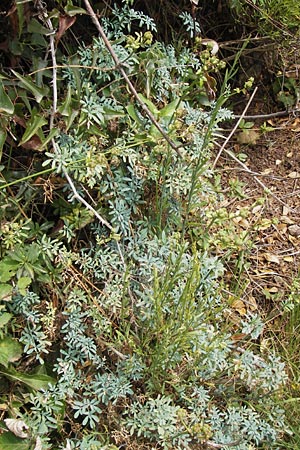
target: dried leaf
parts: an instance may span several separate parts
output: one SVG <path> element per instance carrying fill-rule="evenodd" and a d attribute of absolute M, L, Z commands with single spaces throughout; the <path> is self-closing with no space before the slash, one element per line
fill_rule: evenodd
<path fill-rule="evenodd" d="M 255 214 L 262 210 L 263 205 L 257 205 L 252 209 L 252 213 Z"/>
<path fill-rule="evenodd" d="M 62 449 L 65 450 L 72 450 L 71 445 L 69 439 L 67 439 L 67 441 L 66 446 Z"/>
<path fill-rule="evenodd" d="M 56 44 L 58 44 L 58 43 L 68 28 L 69 28 L 74 24 L 76 20 L 76 16 L 74 16 L 72 17 L 66 14 L 62 15 L 60 15 L 59 20 L 59 28 L 56 34 Z"/>
<path fill-rule="evenodd" d="M 239 223 L 240 226 L 244 229 L 248 229 L 250 228 L 250 224 L 248 220 L 246 219 L 241 219 Z"/>
<path fill-rule="evenodd" d="M 292 225 L 288 227 L 288 231 L 290 234 L 291 235 L 295 237 L 299 237 L 300 235 L 300 226 L 295 224 L 296 225 Z"/>
<path fill-rule="evenodd" d="M 9 419 L 4 419 L 5 424 L 8 429 L 9 430 L 16 436 L 21 438 L 24 439 L 28 438 L 29 434 L 24 430 L 28 430 L 29 428 L 25 423 L 24 421 L 17 419 L 11 419 L 7 418 Z"/>
<path fill-rule="evenodd" d="M 280 217 L 280 221 L 285 224 L 290 225 L 294 224 L 294 221 L 285 215 L 284 215 Z"/>
<path fill-rule="evenodd" d="M 274 286 L 273 287 L 266 289 L 269 293 L 274 294 L 279 292 L 278 288 Z"/>
<path fill-rule="evenodd" d="M 257 131 L 249 129 L 245 129 L 238 133 L 237 135 L 237 139 L 238 143 L 243 144 L 248 144 L 255 145 L 260 137 L 259 133 Z"/>
<path fill-rule="evenodd" d="M 274 254 L 269 253 L 265 253 L 264 256 L 264 257 L 268 262 L 277 263 L 275 264 L 280 264 L 280 260 L 278 256 Z"/>
<path fill-rule="evenodd" d="M 36 438 L 36 442 L 35 445 L 34 450 L 43 450 L 43 445 L 40 437 L 39 436 Z"/>
<path fill-rule="evenodd" d="M 288 216 L 289 212 L 290 212 L 290 208 L 284 205 L 282 209 L 282 215 L 284 216 Z"/>
<path fill-rule="evenodd" d="M 295 171 L 290 173 L 287 175 L 289 178 L 295 179 L 300 177 L 300 173 Z"/>
<path fill-rule="evenodd" d="M 260 173 L 263 175 L 268 175 L 273 173 L 273 169 L 271 168 L 267 168 L 265 169 Z"/>
<path fill-rule="evenodd" d="M 235 300 L 232 304 L 231 307 L 241 315 L 246 315 L 247 313 L 247 311 L 244 302 L 242 300 L 238 299 L 239 300 Z"/>
<path fill-rule="evenodd" d="M 26 142 L 19 144 L 22 147 L 27 150 L 34 150 L 38 151 L 42 150 L 42 142 L 40 138 L 36 135 Z"/>
<path fill-rule="evenodd" d="M 265 218 L 260 221 L 260 222 L 255 225 L 255 230 L 257 230 L 259 231 L 268 229 L 272 224 L 272 220 Z"/>
<path fill-rule="evenodd" d="M 238 333 L 240 334 L 235 334 L 231 336 L 231 341 L 232 339 L 235 343 L 236 342 L 240 341 L 246 338 L 247 336 L 247 334 L 243 333 Z"/>
<path fill-rule="evenodd" d="M 251 311 L 254 311 L 258 309 L 257 303 L 255 298 L 254 297 L 250 295 L 247 299 L 247 305 Z"/>

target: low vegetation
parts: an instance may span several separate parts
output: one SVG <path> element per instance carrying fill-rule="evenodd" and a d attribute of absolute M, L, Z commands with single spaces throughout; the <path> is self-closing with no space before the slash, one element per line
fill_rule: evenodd
<path fill-rule="evenodd" d="M 255 198 L 249 206 L 230 212 L 226 200 L 243 197 L 243 185 L 233 178 L 224 190 L 219 172 L 214 167 L 214 152 L 234 114 L 227 108 L 234 95 L 248 95 L 251 81 L 236 89 L 230 86 L 238 67 L 238 57 L 228 65 L 195 32 L 199 25 L 192 13 L 198 2 L 181 13 L 182 38 L 168 43 L 158 38 L 157 24 L 142 7 L 135 9 L 132 0 L 119 3 L 93 5 L 104 10 L 98 19 L 88 2 L 14 2 L 10 11 L 10 35 L 5 45 L 0 81 L 1 162 L 0 185 L 1 208 L 0 263 L 0 365 L 1 399 L 0 448 L 25 450 L 56 449 L 178 449 L 211 448 L 243 450 L 289 448 L 299 439 L 299 433 L 285 412 L 289 403 L 296 417 L 300 417 L 296 394 L 298 389 L 297 346 L 287 343 L 298 328 L 297 280 L 283 312 L 282 339 L 275 334 L 269 347 L 260 346 L 260 335 L 266 327 L 257 307 L 237 317 L 236 312 L 246 283 L 247 256 L 255 245 L 253 237 L 238 224 L 252 216 L 254 232 L 262 226 L 255 212 L 265 201 L 265 197 Z M 244 7 L 243 2 L 230 2 L 233 9 Z M 299 12 L 295 9 L 291 18 L 296 19 Z"/>

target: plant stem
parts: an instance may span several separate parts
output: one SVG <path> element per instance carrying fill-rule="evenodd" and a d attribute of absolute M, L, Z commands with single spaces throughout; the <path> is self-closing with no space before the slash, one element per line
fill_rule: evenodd
<path fill-rule="evenodd" d="M 121 62 L 117 56 L 102 27 L 95 13 L 88 0 L 84 0 L 87 10 L 101 37 L 102 38 L 107 49 L 111 55 L 115 63 L 117 68 L 123 77 L 130 91 L 134 97 L 155 127 L 158 129 L 161 134 L 171 147 L 171 148 L 175 150 L 178 155 L 183 158 L 178 146 L 175 143 L 162 128 L 146 105 L 141 99 L 138 94 L 138 93 L 130 80 L 123 67 Z"/>

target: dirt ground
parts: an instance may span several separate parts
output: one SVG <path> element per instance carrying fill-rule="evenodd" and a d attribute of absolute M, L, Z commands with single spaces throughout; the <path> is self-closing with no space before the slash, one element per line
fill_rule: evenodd
<path fill-rule="evenodd" d="M 299 274 L 300 263 L 300 118 L 293 114 L 287 114 L 283 117 L 275 118 L 251 120 L 254 124 L 251 129 L 252 135 L 246 144 L 247 139 L 240 138 L 241 131 L 237 131 L 225 148 L 239 158 L 242 153 L 244 163 L 253 173 L 249 174 L 229 155 L 223 152 L 218 162 L 218 167 L 222 170 L 224 186 L 228 185 L 228 181 L 233 178 L 241 181 L 244 185 L 245 198 L 229 202 L 232 211 L 248 205 L 251 209 L 251 217 L 246 220 L 241 220 L 241 228 L 248 231 L 255 244 L 248 258 L 249 267 L 247 271 L 248 281 L 244 296 L 237 304 L 236 310 L 242 315 L 257 308 L 263 315 L 266 321 L 274 325 L 281 315 L 287 302 L 300 300 L 299 283 L 296 278 Z M 265 202 L 261 205 L 252 206 L 257 198 L 266 197 Z M 251 114 L 259 114 L 260 105 L 252 108 Z M 263 183 L 265 188 L 258 184 L 255 177 Z"/>

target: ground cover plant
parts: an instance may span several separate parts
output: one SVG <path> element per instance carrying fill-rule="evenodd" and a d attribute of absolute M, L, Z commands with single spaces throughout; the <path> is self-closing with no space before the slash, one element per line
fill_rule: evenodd
<path fill-rule="evenodd" d="M 89 27 L 90 2 L 54 2 L 49 8 L 40 1 L 31 6 L 18 1 L 12 11 L 13 37 L 9 43 L 1 74 L 1 238 L 0 284 L 1 304 L 0 330 L 1 424 L 0 447 L 25 449 L 214 448 L 242 450 L 276 448 L 287 429 L 280 402 L 287 377 L 284 365 L 271 349 L 260 350 L 259 339 L 264 325 L 256 310 L 239 321 L 231 321 L 230 304 L 238 299 L 240 291 L 228 292 L 224 267 L 233 252 L 245 255 L 253 244 L 247 233 L 239 232 L 235 224 L 249 215 L 249 209 L 240 210 L 231 215 L 222 206 L 224 195 L 212 168 L 211 154 L 214 143 L 220 136 L 222 123 L 233 115 L 224 105 L 230 96 L 230 69 L 217 96 L 214 75 L 225 66 L 201 40 L 194 39 L 193 45 L 167 44 L 155 39 L 156 23 L 143 12 L 132 8 L 132 2 L 124 1 L 93 21 L 103 34 L 73 47 L 66 39 L 75 19 Z M 183 26 L 192 38 L 195 29 L 183 14 Z M 241 185 L 232 182 L 231 195 L 243 195 Z"/>

